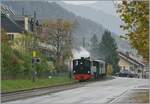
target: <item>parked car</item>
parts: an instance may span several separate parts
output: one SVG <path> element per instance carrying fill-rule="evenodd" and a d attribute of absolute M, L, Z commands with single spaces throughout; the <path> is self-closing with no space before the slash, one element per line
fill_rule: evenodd
<path fill-rule="evenodd" d="M 135 73 L 131 71 L 125 70 L 121 70 L 120 72 L 115 74 L 115 76 L 123 77 L 127 77 L 134 78 L 139 76 Z"/>

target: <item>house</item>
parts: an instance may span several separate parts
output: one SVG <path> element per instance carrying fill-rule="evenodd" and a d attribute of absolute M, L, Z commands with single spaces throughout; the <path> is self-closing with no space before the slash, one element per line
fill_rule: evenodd
<path fill-rule="evenodd" d="M 37 35 L 40 34 L 40 33 L 42 30 L 41 24 L 40 26 L 38 20 L 35 19 L 37 18 L 27 16 L 25 15 L 16 15 L 14 11 L 13 13 L 13 10 L 9 9 L 7 6 L 3 5 L 1 5 L 1 28 L 2 28 L 6 31 L 6 35 L 7 34 L 10 41 L 14 40 L 15 38 L 19 37 L 26 32 L 29 33 Z"/>
<path fill-rule="evenodd" d="M 145 65 L 141 62 L 135 59 L 128 54 L 129 53 L 118 52 L 119 58 L 120 59 L 119 62 L 119 66 L 121 70 L 129 70 L 127 71 L 132 72 L 139 75 L 141 78 L 144 70 Z"/>

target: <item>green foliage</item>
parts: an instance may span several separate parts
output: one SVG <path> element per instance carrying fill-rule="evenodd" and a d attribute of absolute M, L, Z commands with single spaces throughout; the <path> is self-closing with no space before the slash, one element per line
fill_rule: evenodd
<path fill-rule="evenodd" d="M 41 54 L 40 59 L 40 63 L 36 63 L 34 66 L 36 67 L 34 68 L 37 72 L 38 76 L 41 76 L 41 73 L 47 70 L 49 70 L 50 67 L 48 65 L 47 60 L 45 56 Z"/>
<path fill-rule="evenodd" d="M 2 71 L 2 78 L 6 79 L 9 78 L 16 78 L 21 76 L 25 76 L 25 75 L 29 76 L 31 68 L 31 55 L 27 54 L 29 53 L 21 54 L 16 50 L 13 50 L 8 44 L 2 43 L 2 48 L 1 46 L 2 52 L 2 68 L 1 73 Z"/>
<path fill-rule="evenodd" d="M 99 45 L 99 52 L 98 50 L 99 53 L 98 54 L 99 58 L 105 60 L 107 64 L 108 63 L 112 65 L 114 70 L 113 71 L 114 74 L 117 70 L 118 72 L 118 67 L 119 69 L 118 65 L 119 59 L 117 51 L 117 45 L 115 41 L 112 37 L 110 32 L 109 31 L 105 31 L 102 37 L 102 39 Z"/>
<path fill-rule="evenodd" d="M 31 50 L 35 42 L 32 41 L 34 40 L 33 38 L 30 34 L 22 35 L 22 37 L 17 38 L 12 42 L 10 42 L 14 44 L 9 44 L 8 39 L 6 42 L 6 38 L 4 38 L 6 35 L 5 31 L 4 33 L 3 31 L 3 39 L 1 48 L 2 54 L 2 71 L 1 69 L 2 75 L 2 79 L 19 78 L 29 77 L 31 76 L 32 68 L 32 50 Z M 38 64 L 34 66 L 36 66 L 35 68 L 38 73 L 39 77 L 40 75 L 40 73 L 44 71 L 49 69 L 47 62 L 47 58 L 42 54 L 38 51 L 39 54 L 38 54 L 41 60 L 42 61 Z"/>
<path fill-rule="evenodd" d="M 137 1 L 133 0 L 131 1 L 123 0 L 121 4 L 120 2 L 118 5 L 118 8 L 117 12 L 119 13 L 120 17 L 124 22 L 124 24 L 120 26 L 125 32 L 126 30 L 126 38 L 127 36 L 132 46 L 137 49 L 140 55 L 142 55 L 148 62 L 149 54 L 149 1 L 147 0 L 141 1 Z"/>
<path fill-rule="evenodd" d="M 2 43 L 1 46 L 1 57 L 2 55 L 1 60 L 1 71 L 2 75 L 6 76 L 10 74 L 10 71 L 9 71 L 12 67 L 12 60 L 13 52 L 10 46 L 6 43 Z"/>

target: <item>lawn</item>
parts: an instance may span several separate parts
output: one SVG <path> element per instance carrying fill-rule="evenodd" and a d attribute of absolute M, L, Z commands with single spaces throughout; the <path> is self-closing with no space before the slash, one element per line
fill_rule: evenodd
<path fill-rule="evenodd" d="M 9 80 L 1 80 L 1 91 L 4 92 L 10 92 L 22 90 L 36 88 L 44 87 L 53 86 L 62 85 L 66 84 L 75 83 L 76 81 L 67 77 L 53 77 L 50 79 L 37 79 L 36 82 L 32 82 L 32 80 L 26 79 Z"/>

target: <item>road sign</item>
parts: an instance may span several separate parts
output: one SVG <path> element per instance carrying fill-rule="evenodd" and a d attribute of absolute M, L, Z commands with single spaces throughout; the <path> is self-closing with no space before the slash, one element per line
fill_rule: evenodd
<path fill-rule="evenodd" d="M 37 57 L 37 55 L 36 51 L 32 51 L 32 57 Z"/>
<path fill-rule="evenodd" d="M 41 59 L 40 61 L 40 58 L 35 58 L 37 57 L 33 58 L 32 57 L 32 61 L 33 65 L 35 63 L 40 63 Z"/>
<path fill-rule="evenodd" d="M 32 57 L 36 57 L 36 51 L 32 51 Z"/>

